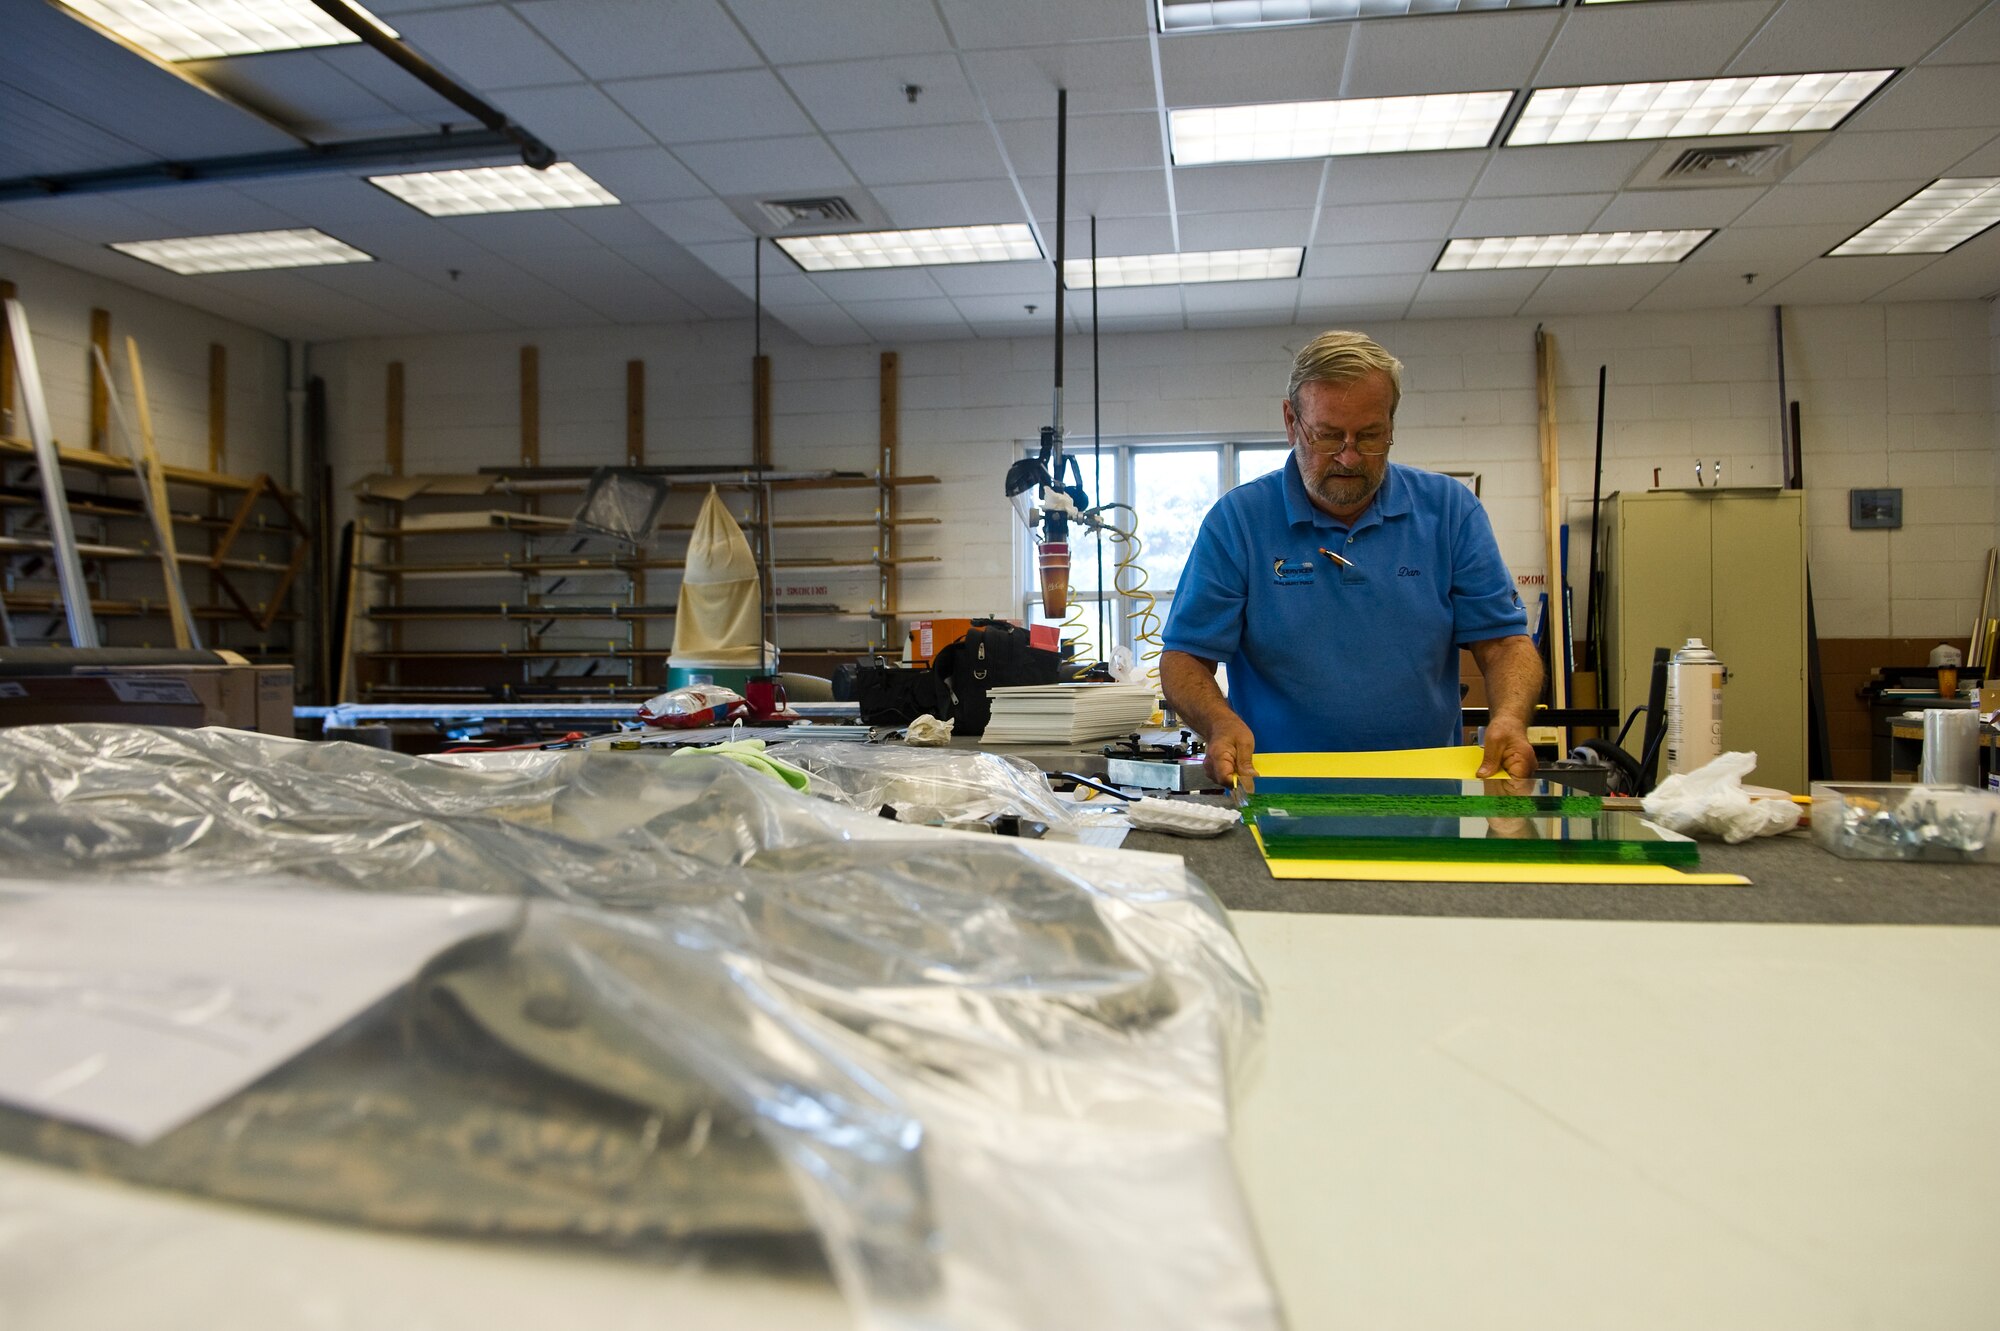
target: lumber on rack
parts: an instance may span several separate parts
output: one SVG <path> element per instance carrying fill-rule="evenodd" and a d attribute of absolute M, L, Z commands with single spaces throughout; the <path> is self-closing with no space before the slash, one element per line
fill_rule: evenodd
<path fill-rule="evenodd" d="M 1551 707 L 1561 710 L 1569 706 L 1567 673 L 1564 668 L 1570 646 L 1566 640 L 1569 631 L 1564 606 L 1561 549 L 1562 520 L 1558 438 L 1555 417 L 1554 337 L 1538 325 L 1535 331 L 1538 409 L 1546 546 L 1546 586 L 1549 632 L 1549 683 Z M 1566 756 L 1569 749 L 1567 726 L 1557 726 L 1557 757 Z"/>

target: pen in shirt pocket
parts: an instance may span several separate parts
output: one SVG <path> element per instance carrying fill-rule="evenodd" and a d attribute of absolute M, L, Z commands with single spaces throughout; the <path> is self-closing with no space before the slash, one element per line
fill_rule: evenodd
<path fill-rule="evenodd" d="M 1324 547 L 1319 547 L 1318 552 L 1344 568 L 1352 568 L 1356 567 L 1352 561 L 1341 555 Z"/>

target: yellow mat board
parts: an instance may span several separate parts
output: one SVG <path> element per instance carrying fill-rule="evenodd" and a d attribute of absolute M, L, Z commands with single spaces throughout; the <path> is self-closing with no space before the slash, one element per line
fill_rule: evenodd
<path fill-rule="evenodd" d="M 1613 864 L 1488 863 L 1455 861 L 1401 861 L 1272 859 L 1265 853 L 1265 865 L 1276 879 L 1527 884 L 1677 885 L 1748 885 L 1749 879 L 1737 874 L 1686 872 L 1667 865 Z M 1275 778 L 1473 779 L 1484 752 L 1479 746 L 1353 753 L 1264 753 L 1254 759 L 1258 774 Z M 1261 853 L 1265 850 L 1261 836 L 1252 826 Z"/>

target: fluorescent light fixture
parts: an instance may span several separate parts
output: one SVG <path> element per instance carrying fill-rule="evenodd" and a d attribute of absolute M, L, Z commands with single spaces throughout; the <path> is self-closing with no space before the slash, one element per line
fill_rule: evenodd
<path fill-rule="evenodd" d="M 525 165 L 413 173 L 367 177 L 368 181 L 430 216 L 452 216 L 613 205 L 620 201 L 572 163 L 559 162 L 542 171 Z"/>
<path fill-rule="evenodd" d="M 1941 178 L 1831 250 L 1828 257 L 1895 254 L 1935 254 L 1949 251 L 2000 222 L 2000 178 Z"/>
<path fill-rule="evenodd" d="M 1506 141 L 1508 146 L 1832 130 L 1897 71 L 1870 70 L 1535 89 Z"/>
<path fill-rule="evenodd" d="M 1696 229 L 1466 238 L 1450 240 L 1432 268 L 1438 272 L 1556 267 L 1646 264 L 1679 262 L 1713 234 L 1713 229 Z"/>
<path fill-rule="evenodd" d="M 155 57 L 172 62 L 354 43 L 361 39 L 310 0 L 60 0 L 61 5 Z M 398 34 L 350 0 L 347 7 L 390 37 Z"/>
<path fill-rule="evenodd" d="M 1510 90 L 1180 109 L 1169 110 L 1173 161 L 1176 166 L 1485 147 L 1490 142 L 1514 95 Z"/>
<path fill-rule="evenodd" d="M 1564 0 L 1157 0 L 1158 31 L 1166 34 L 1252 28 L 1411 15 L 1558 7 Z"/>
<path fill-rule="evenodd" d="M 109 248 L 184 275 L 371 262 L 373 257 L 313 228 L 228 234 L 145 241 L 112 243 Z"/>
<path fill-rule="evenodd" d="M 1096 280 L 1100 288 L 1297 278 L 1302 268 L 1304 247 L 1283 247 L 1101 257 L 1096 260 Z M 1065 260 L 1064 286 L 1071 289 L 1089 289 L 1092 285 L 1092 261 L 1088 258 Z"/>
<path fill-rule="evenodd" d="M 778 237 L 775 243 L 808 272 L 1029 260 L 1043 257 L 1030 227 L 1019 223 L 787 237 Z"/>

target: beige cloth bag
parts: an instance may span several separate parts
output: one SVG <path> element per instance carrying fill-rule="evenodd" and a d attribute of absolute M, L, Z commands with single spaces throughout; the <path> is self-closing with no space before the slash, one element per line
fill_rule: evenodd
<path fill-rule="evenodd" d="M 745 534 L 712 486 L 698 515 L 690 539 L 678 598 L 672 654 L 718 665 L 758 665 L 761 638 L 758 568 Z"/>

